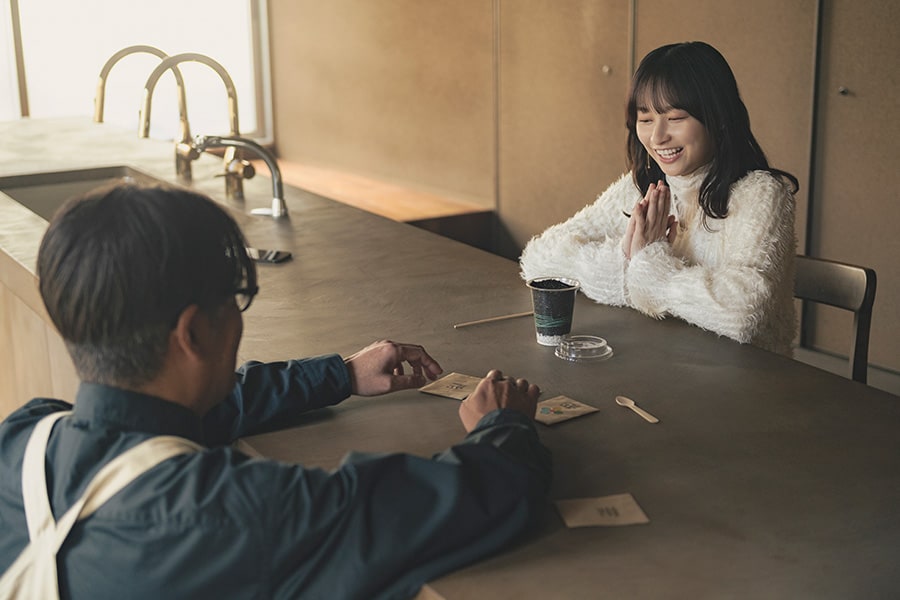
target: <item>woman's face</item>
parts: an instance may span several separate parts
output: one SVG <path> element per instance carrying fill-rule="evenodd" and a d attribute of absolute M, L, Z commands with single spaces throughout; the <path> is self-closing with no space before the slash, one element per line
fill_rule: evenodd
<path fill-rule="evenodd" d="M 668 108 L 659 113 L 654 109 L 639 106 L 637 110 L 636 129 L 637 136 L 648 153 L 652 157 L 667 176 L 676 176 L 689 175 L 712 160 L 713 154 L 713 146 L 705 126 L 685 110 L 673 108 Z"/>

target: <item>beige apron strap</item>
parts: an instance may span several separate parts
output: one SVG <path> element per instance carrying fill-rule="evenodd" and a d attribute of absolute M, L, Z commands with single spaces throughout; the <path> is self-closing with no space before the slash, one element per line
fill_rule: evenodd
<path fill-rule="evenodd" d="M 47 487 L 45 459 L 48 442 L 54 424 L 60 419 L 71 414 L 71 410 L 51 414 L 41 419 L 35 427 L 28 441 L 24 455 L 22 473 L 22 485 L 24 505 L 29 535 L 29 539 L 36 539 L 40 532 L 54 524 Z"/>
<path fill-rule="evenodd" d="M 116 457 L 101 469 L 94 477 L 81 498 L 60 520 L 58 527 L 78 508 L 78 512 L 72 522 L 86 518 L 92 514 L 114 495 L 142 474 L 164 461 L 177 455 L 202 451 L 204 447 L 187 439 L 175 436 L 157 436 L 148 439 Z"/>
<path fill-rule="evenodd" d="M 46 478 L 41 476 L 38 482 L 33 471 L 44 471 L 44 455 L 52 424 L 65 414 L 56 413 L 39 421 L 26 449 L 26 459 L 23 465 L 23 497 L 26 501 L 26 517 L 29 522 L 30 542 L 0 580 L 0 600 L 7 598 L 58 598 L 56 554 L 76 521 L 87 517 L 140 475 L 167 459 L 183 453 L 200 451 L 204 447 L 189 440 L 174 436 L 160 436 L 151 438 L 121 454 L 100 469 L 88 485 L 83 495 L 56 523 L 53 519 L 46 488 Z M 39 502 L 34 514 L 29 518 L 28 498 L 36 499 L 38 488 L 44 489 L 43 502 Z M 34 457 L 39 450 L 43 450 L 40 455 L 39 468 Z M 33 447 L 31 442 L 38 438 Z"/>

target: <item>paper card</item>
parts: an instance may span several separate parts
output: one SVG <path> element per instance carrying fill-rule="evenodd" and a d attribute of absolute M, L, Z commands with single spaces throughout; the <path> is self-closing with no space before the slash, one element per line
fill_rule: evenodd
<path fill-rule="evenodd" d="M 419 389 L 419 391 L 426 393 L 460 400 L 464 400 L 469 394 L 473 392 L 482 378 L 472 376 L 453 372 Z"/>
<path fill-rule="evenodd" d="M 548 425 L 567 420 L 587 414 L 598 411 L 598 409 L 562 395 L 539 402 L 537 405 L 535 420 Z"/>
<path fill-rule="evenodd" d="M 427 585 L 423 585 L 419 592 L 412 600 L 444 600 L 446 599 L 432 588 L 426 584 Z"/>
<path fill-rule="evenodd" d="M 650 523 L 648 518 L 630 493 L 625 493 L 601 497 L 564 500 L 557 500 L 555 504 L 566 526 L 570 528 L 593 526 L 619 526 Z"/>

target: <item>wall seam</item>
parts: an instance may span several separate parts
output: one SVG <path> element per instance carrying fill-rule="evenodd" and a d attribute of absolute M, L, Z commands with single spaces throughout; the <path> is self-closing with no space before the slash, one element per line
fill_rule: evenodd
<path fill-rule="evenodd" d="M 630 0 L 629 7 L 627 40 L 628 50 L 628 63 L 629 79 L 633 76 L 636 66 L 636 22 L 637 0 Z"/>
<path fill-rule="evenodd" d="M 815 207 L 815 195 L 817 188 L 815 181 L 817 170 L 818 154 L 817 150 L 818 140 L 818 123 L 822 62 L 824 43 L 823 24 L 824 0 L 818 0 L 816 5 L 814 47 L 813 54 L 813 84 L 811 104 L 810 147 L 809 161 L 807 203 L 805 234 L 803 253 L 811 257 L 813 250 L 813 243 Z M 815 333 L 808 330 L 813 323 L 813 309 L 809 302 L 801 302 L 800 320 L 799 347 L 805 348 Z"/>
<path fill-rule="evenodd" d="M 816 5 L 814 50 L 813 57 L 813 85 L 811 105 L 810 144 L 807 203 L 806 237 L 804 245 L 804 253 L 808 255 L 813 251 L 812 235 L 814 231 L 813 220 L 816 187 L 815 180 L 817 169 L 818 122 L 819 117 L 820 88 L 822 81 L 822 63 L 821 56 L 823 52 L 824 43 L 823 22 L 824 0 L 818 0 Z"/>
<path fill-rule="evenodd" d="M 501 191 L 500 178 L 501 174 L 500 149 L 500 22 L 500 0 L 492 0 L 492 55 L 493 117 L 494 123 L 493 140 L 494 146 L 493 150 L 494 172 L 494 198 L 495 214 L 499 216 L 501 208 Z M 499 224 L 499 217 L 494 220 Z"/>

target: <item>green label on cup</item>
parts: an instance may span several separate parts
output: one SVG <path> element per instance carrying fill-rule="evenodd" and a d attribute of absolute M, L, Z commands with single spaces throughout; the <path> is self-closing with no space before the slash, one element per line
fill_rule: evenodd
<path fill-rule="evenodd" d="M 535 314 L 535 324 L 539 329 L 556 330 L 567 330 L 571 322 L 571 315 L 562 316 L 560 317 L 549 315 L 545 315 Z"/>

